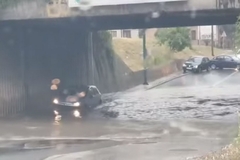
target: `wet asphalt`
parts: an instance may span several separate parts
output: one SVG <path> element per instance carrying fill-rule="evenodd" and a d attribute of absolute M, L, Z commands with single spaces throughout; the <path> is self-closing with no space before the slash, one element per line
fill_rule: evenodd
<path fill-rule="evenodd" d="M 231 142 L 238 132 L 237 128 L 238 124 L 237 112 L 239 108 L 240 100 L 240 87 L 239 83 L 240 77 L 240 73 L 233 70 L 225 70 L 221 71 L 211 71 L 210 73 L 190 74 L 156 87 L 150 90 L 146 90 L 142 89 L 129 92 L 118 93 L 105 96 L 105 103 L 99 107 L 86 118 L 81 120 L 65 119 L 58 125 L 54 124 L 52 119 L 41 119 L 27 118 L 16 120 L 0 121 L 1 130 L 0 134 L 1 142 L 1 146 L 13 145 L 8 140 L 15 140 L 17 146 L 15 150 L 5 151 L 0 149 L 0 160 L 3 159 L 19 160 L 24 159 L 38 160 L 46 158 L 50 156 L 75 152 L 81 153 L 68 154 L 55 160 L 70 159 L 81 159 L 92 160 L 97 158 L 100 160 L 110 159 L 118 160 L 122 159 L 126 160 L 131 159 L 157 159 L 178 160 L 193 156 L 197 156 L 220 149 Z M 69 140 L 75 139 L 74 144 L 68 144 Z M 36 143 L 36 139 L 40 139 L 43 141 Z"/>
<path fill-rule="evenodd" d="M 147 91 L 141 90 L 134 92 L 126 93 L 122 95 L 116 96 L 114 100 L 104 104 L 101 108 L 108 108 L 108 111 L 117 113 L 119 119 L 130 120 L 150 120 L 179 119 L 191 118 L 196 119 L 210 119 L 208 120 L 217 119 L 221 120 L 224 119 L 235 119 L 236 112 L 238 111 L 240 102 L 240 73 L 233 70 L 224 70 L 222 71 L 213 71 L 209 73 L 195 74 L 190 74 L 174 80 Z"/>

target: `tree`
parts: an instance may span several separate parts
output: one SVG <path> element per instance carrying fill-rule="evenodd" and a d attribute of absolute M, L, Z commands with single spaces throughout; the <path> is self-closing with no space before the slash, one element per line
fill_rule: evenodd
<path fill-rule="evenodd" d="M 191 40 L 189 34 L 189 29 L 187 28 L 183 28 L 179 27 L 181 28 L 174 28 L 160 29 L 156 32 L 155 37 L 157 38 L 160 45 L 165 44 L 169 46 L 171 50 L 176 51 L 181 51 L 185 49 L 186 47 L 190 47 L 191 49 Z"/>

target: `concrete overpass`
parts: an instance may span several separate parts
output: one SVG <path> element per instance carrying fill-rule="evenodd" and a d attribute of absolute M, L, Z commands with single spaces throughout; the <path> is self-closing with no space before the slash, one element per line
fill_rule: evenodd
<path fill-rule="evenodd" d="M 220 0 L 206 0 L 202 1 L 196 0 L 163 0 L 139 1 L 142 3 L 137 3 L 137 0 L 132 0 L 130 4 L 123 4 L 124 2 L 119 3 L 103 4 L 106 0 L 101 3 L 95 0 L 92 1 L 92 8 L 86 11 L 82 11 L 76 6 L 69 7 L 69 3 L 65 0 L 57 0 L 46 3 L 45 1 L 36 1 L 21 0 L 16 4 L 7 6 L 0 10 L 0 20 L 11 22 L 24 26 L 46 26 L 75 28 L 101 30 L 111 29 L 138 28 L 170 27 L 175 26 L 215 25 L 230 24 L 235 23 L 240 12 L 240 8 L 234 8 L 237 4 L 233 7 L 229 8 L 221 8 Z M 22 20 L 18 21 L 15 20 Z"/>

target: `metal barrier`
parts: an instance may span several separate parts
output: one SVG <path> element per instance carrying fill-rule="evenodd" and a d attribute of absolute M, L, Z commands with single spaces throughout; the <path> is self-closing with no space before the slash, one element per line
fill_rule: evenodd
<path fill-rule="evenodd" d="M 221 9 L 236 8 L 240 8 L 240 0 L 216 0 L 217 8 Z"/>

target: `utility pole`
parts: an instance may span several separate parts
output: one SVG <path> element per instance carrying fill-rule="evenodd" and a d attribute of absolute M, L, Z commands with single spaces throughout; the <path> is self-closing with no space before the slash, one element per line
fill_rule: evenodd
<path fill-rule="evenodd" d="M 213 57 L 214 55 L 214 29 L 212 24 L 211 29 L 211 51 Z"/>
<path fill-rule="evenodd" d="M 89 61 L 89 67 L 90 81 L 88 81 L 92 84 L 90 85 L 94 85 L 94 77 L 95 79 L 94 74 L 94 62 L 93 47 L 93 33 L 91 32 L 89 32 L 88 39 L 89 49 L 88 47 Z"/>
<path fill-rule="evenodd" d="M 143 60 L 144 64 L 143 62 L 144 67 L 143 76 L 144 76 L 144 80 L 143 85 L 148 85 L 147 78 L 147 71 L 146 60 L 147 56 L 146 41 L 146 29 L 143 29 Z"/>

